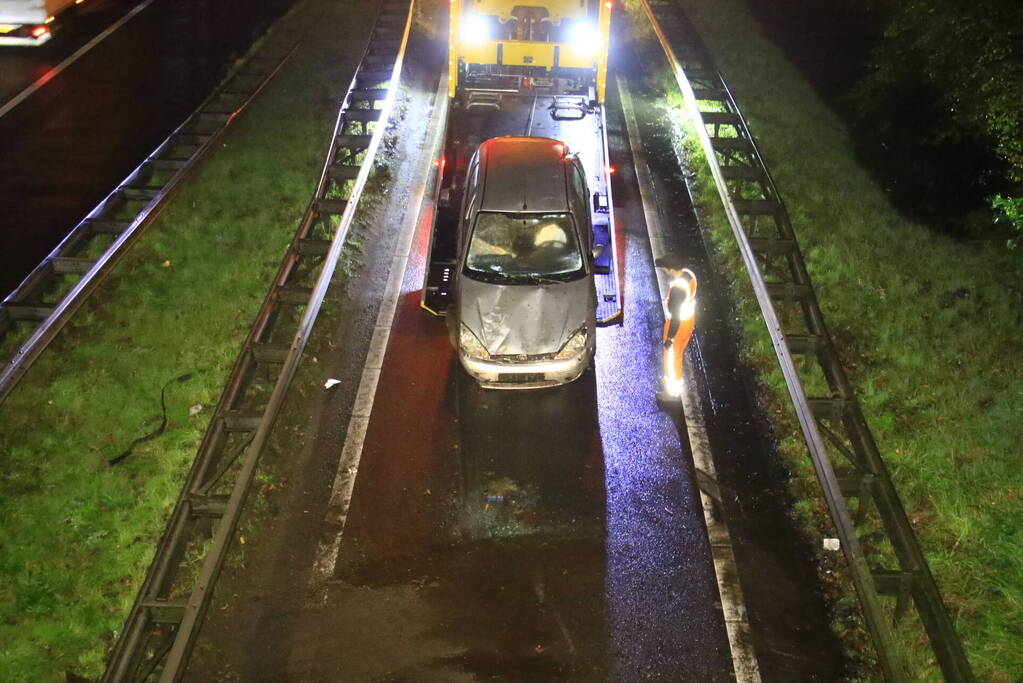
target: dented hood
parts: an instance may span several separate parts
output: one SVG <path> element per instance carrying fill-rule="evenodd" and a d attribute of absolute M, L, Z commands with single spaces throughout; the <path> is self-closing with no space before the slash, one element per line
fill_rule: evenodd
<path fill-rule="evenodd" d="M 570 282 L 536 285 L 504 285 L 481 282 L 463 276 L 460 285 L 460 319 L 477 337 L 491 355 L 547 354 L 557 352 L 577 329 L 587 323 L 593 324 L 595 306 L 595 295 L 592 278 L 586 277 Z"/>

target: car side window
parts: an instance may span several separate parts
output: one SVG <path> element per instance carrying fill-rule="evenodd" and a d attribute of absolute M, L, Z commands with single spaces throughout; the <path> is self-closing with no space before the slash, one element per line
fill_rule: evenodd
<path fill-rule="evenodd" d="M 463 253 L 466 239 L 469 228 L 468 221 L 474 206 L 477 202 L 480 191 L 479 186 L 479 152 L 477 151 L 470 160 L 465 179 L 465 187 L 462 199 L 461 218 L 459 225 L 458 245 L 460 259 Z"/>
<path fill-rule="evenodd" d="M 573 170 L 572 176 L 573 184 L 573 193 L 577 202 L 579 202 L 583 207 L 587 206 L 587 192 L 581 166 L 577 160 L 572 164 Z"/>

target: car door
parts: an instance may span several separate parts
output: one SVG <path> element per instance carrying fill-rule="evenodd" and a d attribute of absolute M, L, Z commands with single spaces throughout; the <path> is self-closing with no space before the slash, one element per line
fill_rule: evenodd
<path fill-rule="evenodd" d="M 478 148 L 470 161 L 466 172 L 465 187 L 459 214 L 457 260 L 453 271 L 454 285 L 452 289 L 453 299 L 449 307 L 446 321 L 452 345 L 457 349 L 457 344 L 460 323 L 461 273 L 469 233 L 471 229 L 471 221 L 479 204 L 482 192 L 482 184 L 480 180 L 480 154 Z"/>
<path fill-rule="evenodd" d="M 477 150 L 471 160 L 466 173 L 465 190 L 461 207 L 461 213 L 459 221 L 459 263 L 461 261 L 469 232 L 471 228 L 471 220 L 479 203 L 482 192 L 479 174 L 480 167 L 479 150 Z"/>

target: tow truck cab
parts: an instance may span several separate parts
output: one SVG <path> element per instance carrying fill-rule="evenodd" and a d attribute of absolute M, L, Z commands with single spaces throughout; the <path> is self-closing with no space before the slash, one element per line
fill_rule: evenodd
<path fill-rule="evenodd" d="M 603 103 L 604 98 L 612 0 L 450 0 L 449 71 L 449 95 L 454 98 L 458 92 L 481 91 L 496 93 L 589 95 L 591 101 Z"/>
<path fill-rule="evenodd" d="M 484 388 L 533 388 L 558 385 L 577 379 L 590 365 L 594 354 L 596 293 L 594 284 L 593 237 L 585 172 L 565 143 L 550 138 L 510 136 L 483 141 L 469 163 L 458 231 L 458 256 L 454 287 L 454 303 L 448 317 L 449 330 L 461 364 Z"/>

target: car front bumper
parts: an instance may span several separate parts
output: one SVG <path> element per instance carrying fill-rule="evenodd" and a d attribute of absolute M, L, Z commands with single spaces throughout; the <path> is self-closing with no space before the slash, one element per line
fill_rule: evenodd
<path fill-rule="evenodd" d="M 588 347 L 580 355 L 573 358 L 518 362 L 505 360 L 483 360 L 469 356 L 460 350 L 458 354 L 460 362 L 467 372 L 484 388 L 501 389 L 532 389 L 557 386 L 571 382 L 579 378 L 589 366 L 592 355 L 592 349 Z"/>

